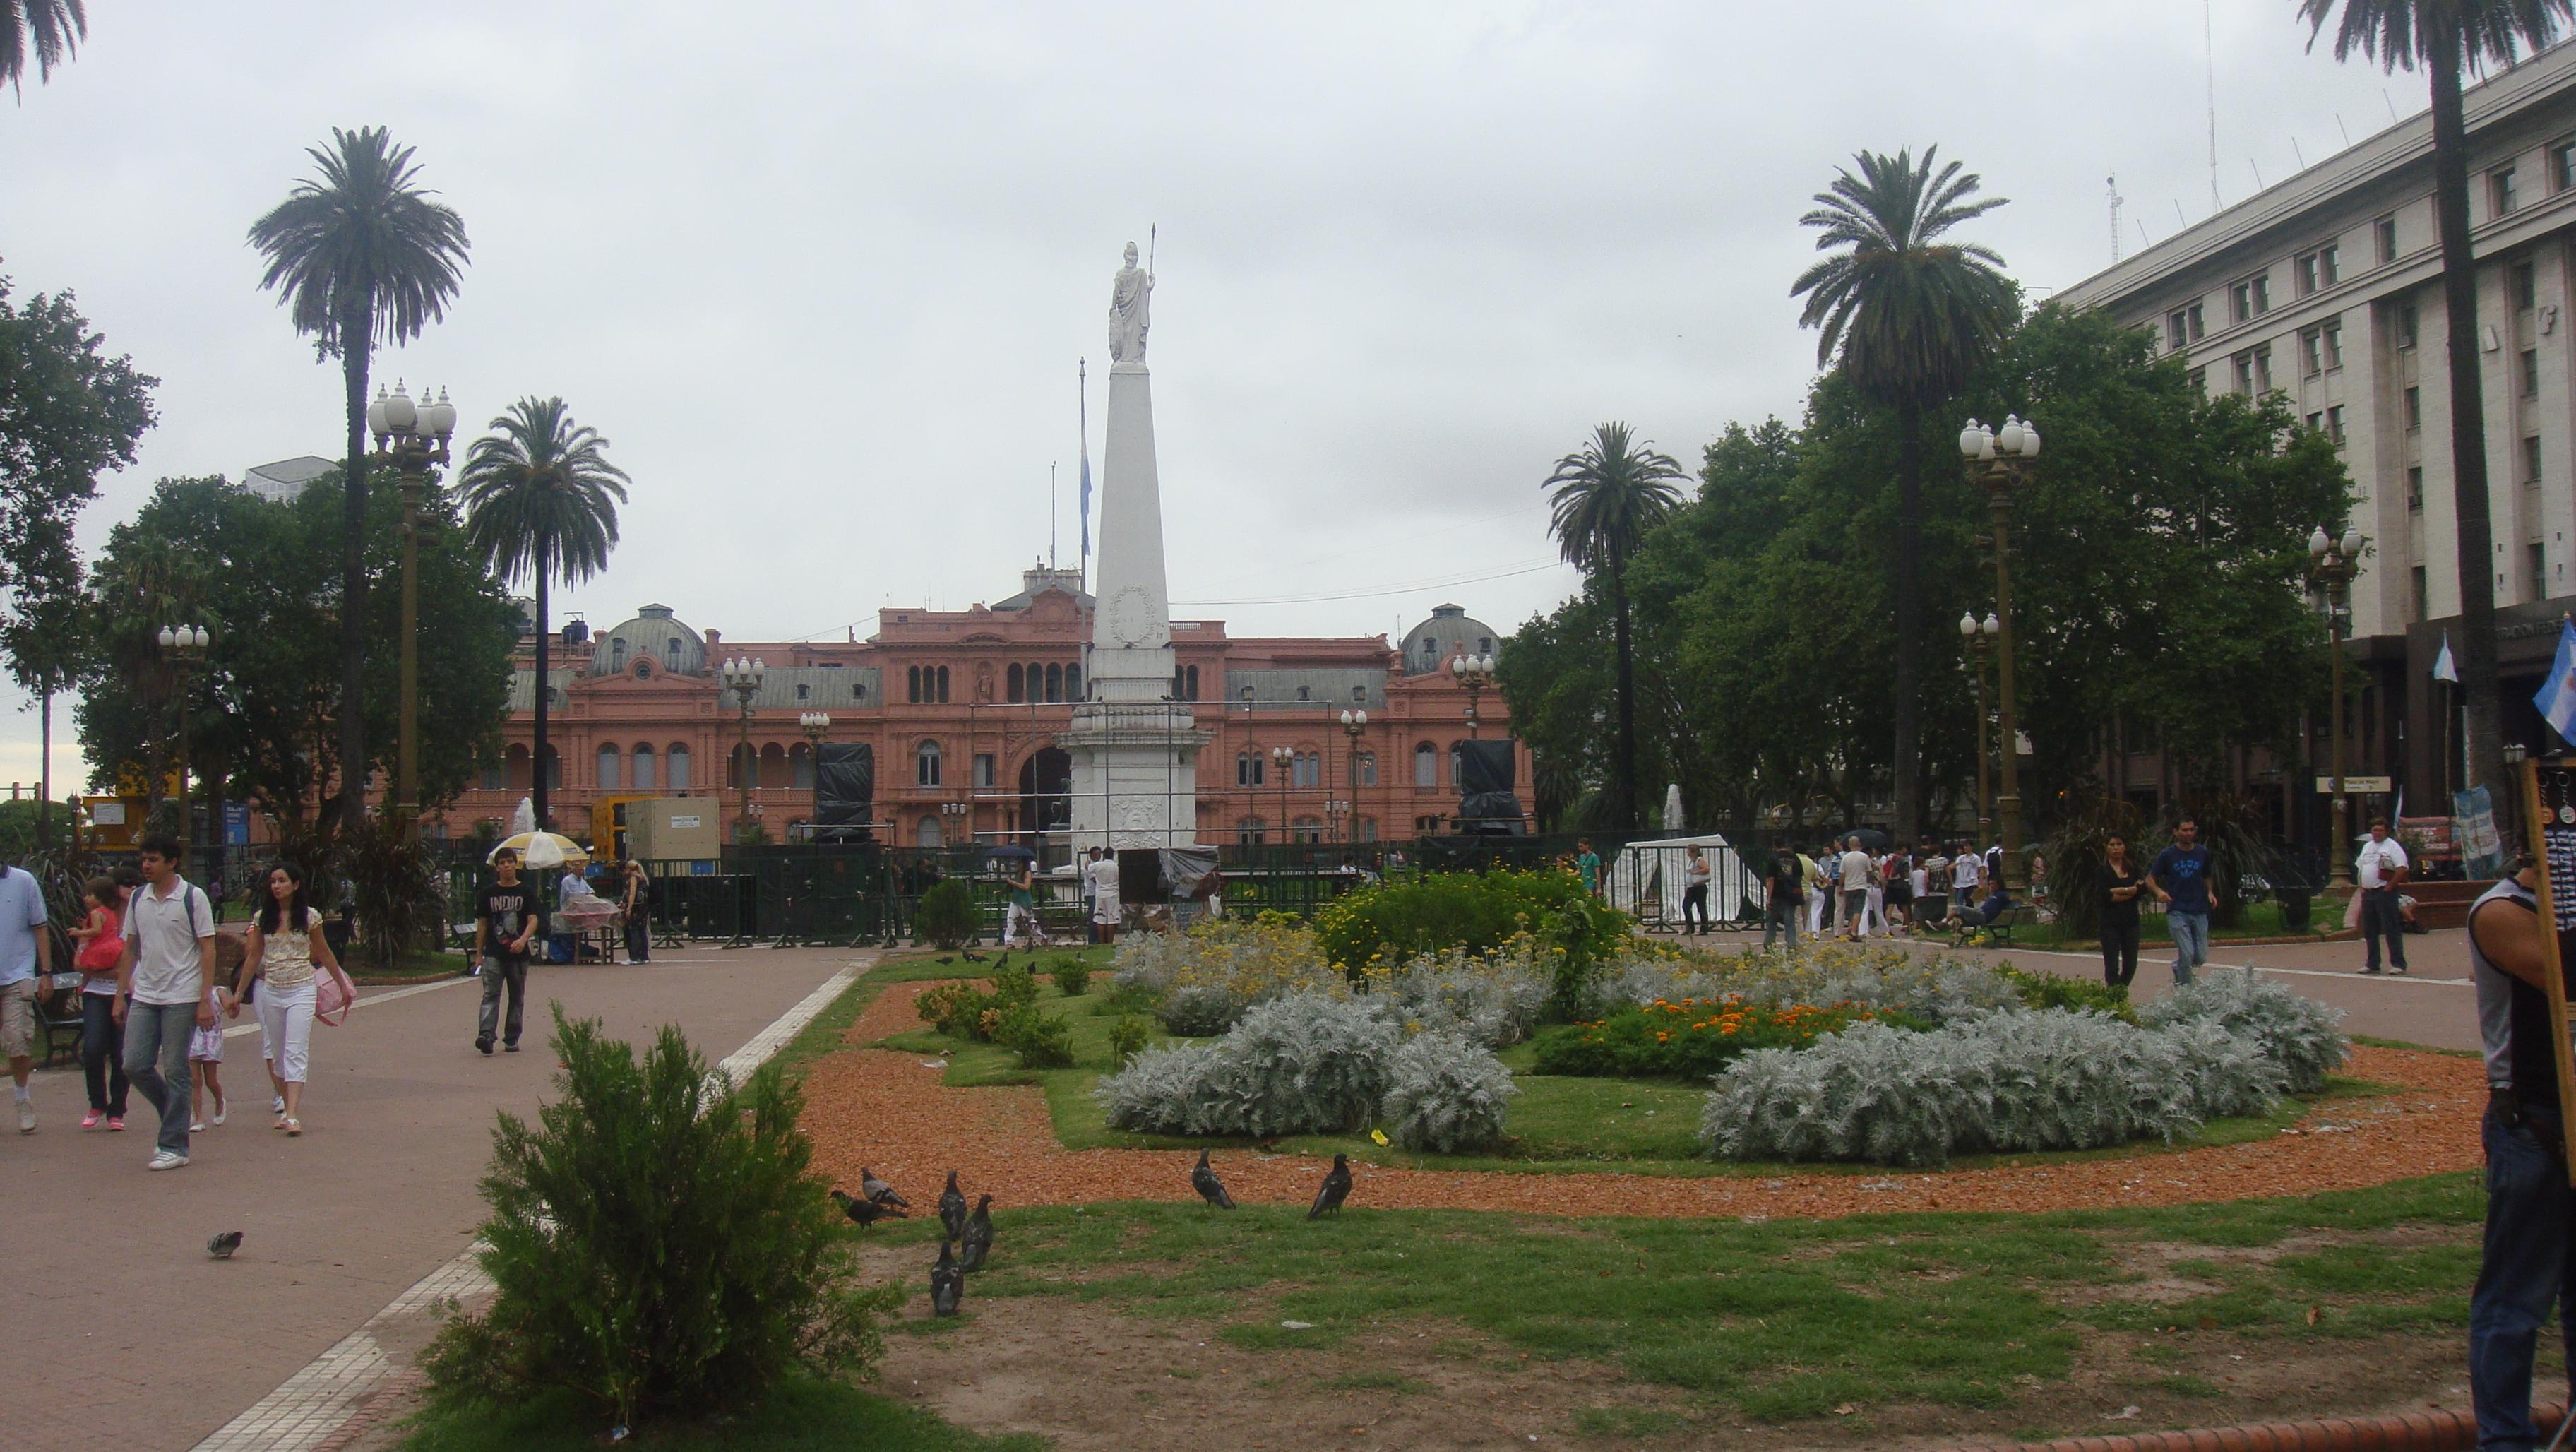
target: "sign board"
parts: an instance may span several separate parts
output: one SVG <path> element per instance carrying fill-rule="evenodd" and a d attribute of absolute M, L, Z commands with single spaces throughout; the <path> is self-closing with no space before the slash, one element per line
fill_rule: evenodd
<path fill-rule="evenodd" d="M 126 826 L 126 811 L 124 802 L 109 800 L 96 802 L 91 805 L 90 814 L 92 824 L 100 826 Z"/>
<path fill-rule="evenodd" d="M 226 802 L 223 811 L 223 842 L 229 846 L 247 846 L 250 842 L 250 817 L 249 804 L 242 802 Z"/>
<path fill-rule="evenodd" d="M 676 830 L 694 830 L 701 827 L 703 821 L 699 815 L 676 815 L 668 818 L 668 826 Z"/>
<path fill-rule="evenodd" d="M 2357 775 L 2348 773 L 2342 778 L 2346 795 L 2385 795 L 2394 792 L 2393 778 L 2386 775 Z M 2316 778 L 2316 791 L 2330 795 L 2334 789 L 2334 778 L 2330 775 L 2321 775 Z"/>

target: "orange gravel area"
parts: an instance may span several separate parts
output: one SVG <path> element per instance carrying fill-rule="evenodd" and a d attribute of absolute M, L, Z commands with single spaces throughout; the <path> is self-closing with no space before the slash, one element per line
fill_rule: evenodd
<path fill-rule="evenodd" d="M 2476 1058 L 2355 1046 L 2345 1073 L 2398 1088 L 2388 1095 L 2327 1103 L 2280 1136 L 2238 1145 L 2043 1165 L 1943 1171 L 1688 1177 L 1582 1173 L 1464 1172 L 1355 1164 L 1352 1204 L 1375 1207 L 1450 1208 L 1573 1216 L 1617 1215 L 1833 1218 L 1852 1214 L 1925 1210 L 2017 1212 L 2231 1200 L 2362 1187 L 2477 1166 L 2485 1080 Z M 1056 1141 L 1042 1091 L 1034 1086 L 950 1088 L 921 1055 L 854 1046 L 815 1062 L 803 1083 L 818 1164 L 836 1180 L 854 1186 L 863 1163 L 903 1189 L 925 1211 L 952 1166 L 970 1193 L 988 1192 L 1009 1206 L 1126 1200 L 1191 1200 L 1188 1152 L 1066 1148 Z M 1306 1204 L 1327 1162 L 1313 1155 L 1218 1149 L 1215 1162 L 1238 1201 Z M 931 983 L 888 984 L 845 1037 L 861 1046 L 920 1026 L 913 1002 Z"/>

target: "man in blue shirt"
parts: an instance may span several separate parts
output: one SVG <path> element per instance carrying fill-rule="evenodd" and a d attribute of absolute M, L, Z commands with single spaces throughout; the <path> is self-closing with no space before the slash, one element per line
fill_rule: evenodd
<path fill-rule="evenodd" d="M 2176 824 L 2173 843 L 2161 851 L 2150 865 L 2149 880 L 2159 899 L 2166 905 L 2168 929 L 2175 945 L 2173 974 L 2176 985 L 2191 983 L 2193 970 L 2206 962 L 2211 909 L 2210 883 L 2213 859 L 2209 848 L 2197 844 L 2197 822 L 2187 816 Z"/>
<path fill-rule="evenodd" d="M 33 1061 L 37 997 L 51 971 L 48 914 L 41 889 L 33 875 L 15 867 L 0 867 L 0 1057 L 6 1058 L 13 1085 L 17 1124 L 21 1133 L 31 1133 L 37 1127 L 29 1090 Z"/>

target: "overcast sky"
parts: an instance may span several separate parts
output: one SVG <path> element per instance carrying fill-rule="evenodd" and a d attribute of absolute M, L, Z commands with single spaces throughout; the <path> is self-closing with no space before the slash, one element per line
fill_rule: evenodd
<path fill-rule="evenodd" d="M 97 0 L 78 60 L 0 106 L 0 267 L 20 294 L 71 288 L 111 346 L 160 379 L 160 423 L 85 519 L 92 548 L 163 477 L 341 451 L 338 382 L 263 292 L 244 229 L 313 167 L 303 152 L 337 125 L 387 124 L 469 228 L 473 256 L 453 311 L 377 373 L 448 387 L 469 427 L 522 395 L 561 394 L 635 481 L 609 573 L 554 598 L 604 627 L 652 600 L 738 640 L 867 635 L 881 604 L 963 605 L 1011 594 L 1020 568 L 1050 548 L 1049 466 L 1060 478 L 1059 555 L 1076 555 L 1076 359 L 1091 359 L 1091 446 L 1098 465 L 1108 288 L 1123 245 L 1161 228 L 1151 350 L 1172 592 L 1183 617 L 1224 618 L 1236 634 L 1392 634 L 1448 599 L 1506 631 L 1572 589 L 1547 536 L 1539 480 L 1602 419 L 1622 418 L 1689 466 L 1724 423 L 1797 410 L 1815 359 L 1787 287 L 1812 254 L 1797 216 L 1854 150 L 1937 144 L 2012 203 L 1973 227 L 2042 296 L 2112 260 L 2105 177 L 2117 173 L 2129 251 L 2211 211 L 2201 6 L 2182 0 L 1785 7 L 1734 2 L 1200 5 L 477 3 L 418 6 Z M 2423 107 L 2422 81 L 2309 55 L 2290 0 L 2215 0 L 2218 188 L 2231 203 Z M 35 778 L 36 715 L 0 697 L 0 780 Z"/>

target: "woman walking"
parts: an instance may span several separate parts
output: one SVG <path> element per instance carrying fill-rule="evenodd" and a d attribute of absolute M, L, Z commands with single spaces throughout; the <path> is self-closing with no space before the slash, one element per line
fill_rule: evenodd
<path fill-rule="evenodd" d="M 2106 843 L 2104 863 L 2098 878 L 2102 898 L 2099 908 L 2101 947 L 2106 985 L 2125 991 L 2137 972 L 2140 941 L 2139 894 L 2146 884 L 2143 875 L 2131 861 L 2125 839 L 2115 835 Z"/>
<path fill-rule="evenodd" d="M 271 870 L 245 940 L 245 958 L 260 986 L 255 995 L 255 1012 L 262 1031 L 264 1060 L 276 1094 L 277 1127 L 293 1137 L 301 1136 L 300 1101 L 309 1072 L 309 1047 L 316 1003 L 315 964 L 337 972 L 320 913 L 306 903 L 301 870 L 282 862 Z M 238 1017 L 238 999 L 232 1009 Z"/>
<path fill-rule="evenodd" d="M 126 894 L 111 877 L 99 876 L 88 880 L 85 890 L 92 906 L 83 924 L 68 933 L 79 942 L 75 962 L 84 975 L 82 991 L 83 1027 L 81 1055 L 89 1105 L 80 1127 L 95 1128 L 104 1120 L 109 1131 L 123 1131 L 130 1089 L 123 1067 L 123 1031 L 115 1013 L 118 965 L 123 949 L 122 922 Z"/>
<path fill-rule="evenodd" d="M 624 865 L 625 881 L 622 902 L 625 944 L 629 962 L 633 964 L 649 963 L 650 919 L 653 889 L 651 880 L 640 860 L 628 860 Z"/>

